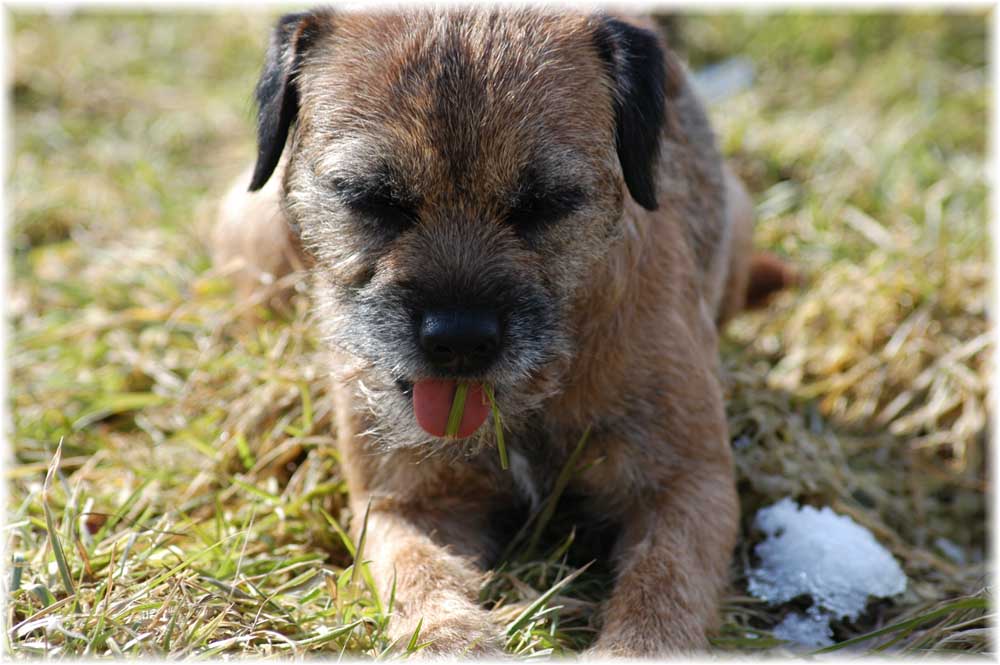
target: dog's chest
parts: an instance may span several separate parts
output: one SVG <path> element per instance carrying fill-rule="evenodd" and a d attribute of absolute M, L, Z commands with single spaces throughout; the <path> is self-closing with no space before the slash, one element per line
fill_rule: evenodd
<path fill-rule="evenodd" d="M 513 437 L 509 447 L 510 466 L 508 470 L 513 492 L 518 502 L 526 504 L 533 513 L 550 496 L 557 477 L 566 459 L 566 455 L 560 452 L 540 423 L 532 423 L 532 426 Z"/>
<path fill-rule="evenodd" d="M 515 492 L 520 500 L 526 503 L 531 511 L 536 510 L 542 502 L 544 488 L 543 484 L 546 478 L 541 478 L 528 459 L 521 451 L 514 449 L 510 453 L 510 465 L 509 469 Z"/>
<path fill-rule="evenodd" d="M 534 520 L 547 510 L 547 504 L 559 488 L 558 501 L 549 515 L 539 543 L 540 551 L 565 543 L 568 537 L 574 543 L 570 555 L 581 564 L 596 559 L 605 561 L 617 537 L 618 521 L 609 518 L 601 503 L 600 497 L 593 496 L 574 474 L 567 470 L 571 451 L 557 445 L 553 446 L 547 437 L 531 437 L 508 445 L 509 469 L 501 473 L 509 474 L 509 478 L 514 507 L 506 511 L 502 527 L 497 521 L 500 540 L 508 539 L 522 528 L 526 519 L 533 528 Z"/>
<path fill-rule="evenodd" d="M 641 446 L 629 445 L 619 437 L 614 440 L 619 446 L 609 448 L 599 433 L 588 436 L 586 441 L 581 441 L 579 433 L 571 432 L 564 436 L 554 436 L 540 426 L 511 439 L 508 448 L 511 468 L 500 473 L 507 474 L 513 501 L 533 513 L 540 509 L 559 489 L 559 506 L 571 501 L 576 504 L 575 513 L 579 516 L 589 515 L 591 519 L 600 521 L 617 520 L 622 517 L 622 508 L 641 485 L 641 471 L 644 467 Z"/>

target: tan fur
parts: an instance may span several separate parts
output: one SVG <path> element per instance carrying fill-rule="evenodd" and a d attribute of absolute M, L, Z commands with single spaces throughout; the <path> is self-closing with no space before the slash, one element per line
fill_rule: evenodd
<path fill-rule="evenodd" d="M 253 193 L 247 192 L 250 173 L 248 168 L 233 183 L 221 203 L 210 241 L 213 263 L 228 274 L 237 286 L 237 291 L 242 299 L 257 292 L 277 303 L 283 303 L 291 294 L 291 286 L 276 281 L 296 271 L 302 271 L 308 264 L 308 258 L 302 254 L 296 237 L 289 228 L 281 209 L 281 180 L 275 177 L 261 191 Z"/>
<path fill-rule="evenodd" d="M 717 310 L 717 322 L 720 327 L 745 307 L 748 293 L 750 272 L 749 267 L 752 251 L 753 208 L 749 195 L 736 175 L 727 165 L 725 169 L 727 204 L 727 212 L 730 218 L 729 264 L 720 303 Z"/>
<path fill-rule="evenodd" d="M 659 168 L 660 209 L 650 213 L 628 197 L 613 153 L 609 90 L 594 86 L 603 74 L 587 35 L 593 24 L 586 17 L 501 10 L 492 14 L 342 15 L 317 19 L 335 24 L 316 59 L 301 74 L 301 111 L 286 159 L 263 192 L 227 198 L 215 240 L 218 260 L 242 256 L 254 270 L 279 275 L 290 269 L 299 250 L 280 217 L 280 201 L 302 225 L 302 242 L 316 262 L 317 303 L 328 332 L 350 335 L 342 305 L 319 284 L 392 285 L 441 269 L 473 276 L 491 271 L 558 285 L 565 297 L 571 340 L 519 388 L 545 406 L 533 422 L 544 429 L 547 467 L 525 463 L 525 479 L 499 469 L 488 426 L 467 450 L 383 445 L 378 415 L 386 377 L 344 348 L 335 351 L 336 432 L 356 523 L 370 510 L 367 552 L 380 583 L 388 587 L 395 574 L 399 603 L 390 633 L 405 642 L 419 620 L 431 654 L 478 654 L 499 654 L 499 630 L 474 598 L 485 565 L 500 549 L 490 533 L 490 511 L 507 505 L 527 484 L 553 477 L 587 427 L 593 431 L 572 489 L 585 495 L 595 516 L 622 525 L 615 551 L 616 584 L 593 652 L 621 656 L 655 656 L 706 647 L 735 539 L 738 509 L 717 361 L 718 326 L 744 307 L 748 285 L 752 215 L 749 198 L 736 177 L 721 165 L 713 140 L 679 63 L 668 53 L 668 117 Z M 392 156 L 421 188 L 423 237 L 399 241 L 373 263 L 363 234 L 335 224 L 313 179 L 317 170 L 363 168 L 370 151 L 343 141 L 344 127 Z M 498 194 L 531 155 L 526 150 L 535 144 L 554 150 L 546 167 L 585 179 L 594 192 L 594 209 L 561 222 L 538 253 L 524 251 L 489 212 Z M 459 48 L 498 87 L 477 111 L 476 153 L 457 176 L 435 152 L 441 147 L 429 83 L 442 60 L 418 58 L 457 23 L 466 26 Z M 522 448 L 514 425 L 510 447 L 530 458 L 533 449 Z M 548 41 L 545 52 L 528 43 L 540 31 Z M 463 137 L 444 136 L 461 148 Z M 605 219 L 616 221 L 610 239 Z M 527 113 L 531 123 L 511 124 Z M 545 68 L 530 61 L 548 57 Z"/>

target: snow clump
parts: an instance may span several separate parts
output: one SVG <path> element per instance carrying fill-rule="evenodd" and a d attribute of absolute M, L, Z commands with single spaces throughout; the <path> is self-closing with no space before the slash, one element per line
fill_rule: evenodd
<path fill-rule="evenodd" d="M 809 506 L 800 507 L 788 497 L 757 512 L 754 525 L 768 537 L 754 548 L 760 565 L 747 569 L 750 594 L 773 604 L 780 604 L 802 595 L 809 595 L 813 601 L 806 614 L 791 613 L 772 631 L 776 637 L 807 646 L 823 646 L 833 643 L 829 620 L 844 618 L 855 620 L 864 610 L 870 596 L 882 598 L 896 595 L 905 591 L 907 578 L 892 555 L 878 543 L 870 531 L 854 522 L 850 517 L 836 514 L 827 507 L 818 510 Z"/>

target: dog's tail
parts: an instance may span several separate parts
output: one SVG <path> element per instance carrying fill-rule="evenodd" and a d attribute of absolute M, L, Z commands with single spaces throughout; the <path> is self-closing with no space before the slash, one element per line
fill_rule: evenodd
<path fill-rule="evenodd" d="M 800 280 L 798 273 L 775 255 L 765 252 L 755 252 L 751 258 L 744 303 L 746 309 L 755 309 L 765 306 L 774 294 L 784 289 L 797 285 Z"/>

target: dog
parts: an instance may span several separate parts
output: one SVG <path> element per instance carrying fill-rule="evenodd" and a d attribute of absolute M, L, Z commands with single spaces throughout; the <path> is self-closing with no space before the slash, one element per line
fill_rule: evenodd
<path fill-rule="evenodd" d="M 507 539 L 497 515 L 513 506 L 536 511 L 579 440 L 590 433 L 569 486 L 595 524 L 613 525 L 617 534 L 609 555 L 615 578 L 592 654 L 616 656 L 662 656 L 707 648 L 737 533 L 739 511 L 718 364 L 719 328 L 740 309 L 788 283 L 783 265 L 752 255 L 750 197 L 724 162 L 684 68 L 651 23 L 606 14 L 530 8 L 450 8 L 361 13 L 320 10 L 283 16 L 274 30 L 258 86 L 257 161 L 225 199 L 213 240 L 216 263 L 243 262 L 237 277 L 248 289 L 299 266 L 308 266 L 321 332 L 331 351 L 336 434 L 357 534 L 367 513 L 365 556 L 385 593 L 395 583 L 396 604 L 389 634 L 405 643 L 417 627 L 430 655 L 501 654 L 500 630 L 476 601 L 479 585 Z M 511 468 L 501 469 L 487 392 L 490 388 L 503 424 Z M 469 390 L 456 433 L 447 422 L 459 381 Z"/>

